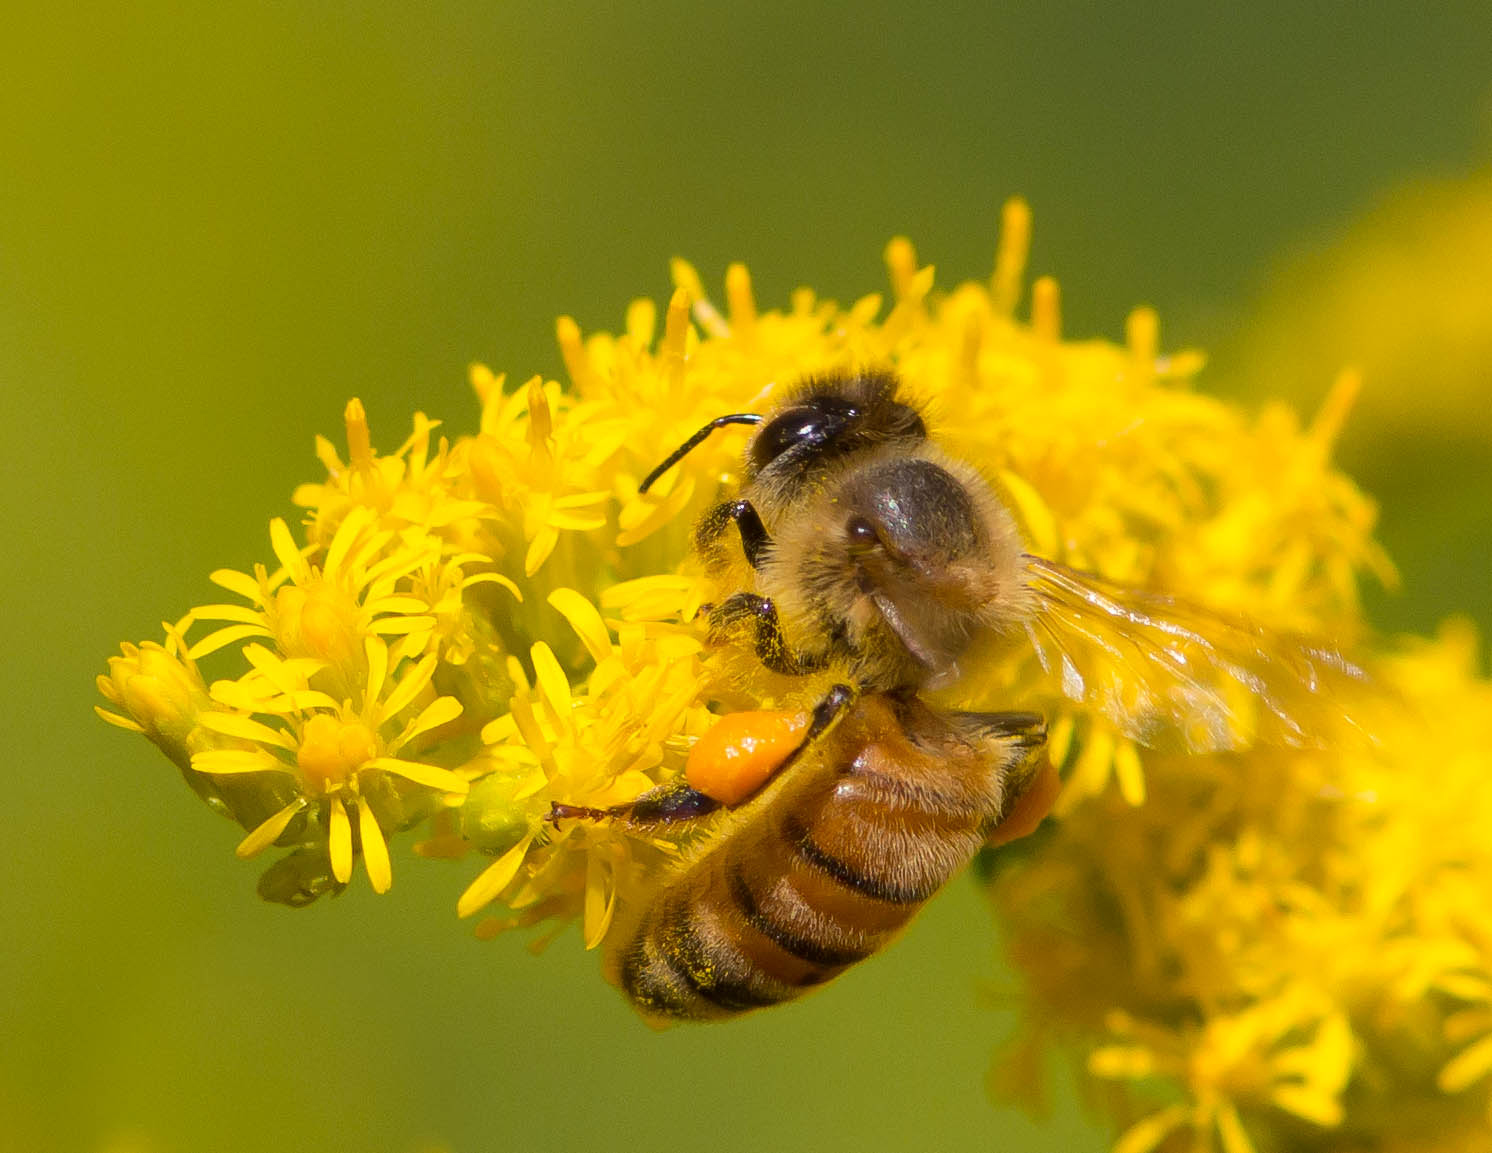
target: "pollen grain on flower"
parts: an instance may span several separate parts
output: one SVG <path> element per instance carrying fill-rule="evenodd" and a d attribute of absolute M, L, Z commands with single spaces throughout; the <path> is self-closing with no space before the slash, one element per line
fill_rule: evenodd
<path fill-rule="evenodd" d="M 195 607 L 155 642 L 124 646 L 100 681 L 105 719 L 156 742 L 206 803 L 241 826 L 240 857 L 279 853 L 259 882 L 264 897 L 300 906 L 348 885 L 360 860 L 375 891 L 392 883 L 392 845 L 419 829 L 418 858 L 456 861 L 464 888 L 454 903 L 484 937 L 507 928 L 580 921 L 586 945 L 600 944 L 622 905 L 685 847 L 608 821 L 548 821 L 554 803 L 605 810 L 682 774 L 690 747 L 725 710 L 804 707 L 820 686 L 768 674 L 756 660 L 707 644 L 698 615 L 742 573 L 709 576 L 690 558 L 693 524 L 739 480 L 745 432 L 723 428 L 642 493 L 639 482 L 695 431 L 720 414 L 767 411 L 806 377 L 840 369 L 893 367 L 946 450 L 978 467 L 1007 502 L 1033 554 L 1160 597 L 1185 597 L 1216 613 L 1355 648 L 1368 639 L 1357 595 L 1362 579 L 1391 583 L 1395 571 L 1372 535 L 1376 508 L 1329 458 L 1361 382 L 1343 376 L 1310 421 L 1279 404 L 1252 413 L 1194 389 L 1203 356 L 1167 348 L 1154 310 L 1135 309 L 1120 343 L 1064 339 L 1057 282 L 1025 282 L 1031 211 L 1009 203 L 990 278 L 944 290 L 905 238 L 886 247 L 890 288 L 842 305 L 800 288 L 784 309 L 760 306 L 744 265 L 729 267 L 719 308 L 694 267 L 675 260 L 669 299 L 634 301 L 619 332 L 587 332 L 569 316 L 555 326 L 566 382 L 468 370 L 478 409 L 469 433 L 447 436 L 422 412 L 392 452 L 359 401 L 346 406 L 342 444 L 316 442 L 325 478 L 295 490 L 300 522 L 272 519 L 263 563 L 210 578 L 234 600 Z M 1083 1053 L 1082 1074 L 1114 1106 L 1118 1151 L 1411 1148 L 1414 1117 L 1482 1134 L 1492 1080 L 1492 927 L 1486 913 L 1490 689 L 1475 672 L 1474 642 L 1454 631 L 1374 658 L 1387 690 L 1356 706 L 1369 740 L 1283 750 L 1255 742 L 1269 718 L 1247 696 L 1229 702 L 1225 752 L 1161 752 L 1112 718 L 1145 702 L 1120 646 L 1096 636 L 1086 697 L 1062 662 L 1019 644 L 968 667 L 950 699 L 969 709 L 1042 708 L 1064 786 L 1048 831 L 1002 850 L 985 884 L 1024 984 L 1028 1023 L 1002 1054 L 998 1082 L 1033 1097 L 1046 1045 L 1058 1041 Z M 1247 631 L 1235 650 L 1248 676 Z"/>

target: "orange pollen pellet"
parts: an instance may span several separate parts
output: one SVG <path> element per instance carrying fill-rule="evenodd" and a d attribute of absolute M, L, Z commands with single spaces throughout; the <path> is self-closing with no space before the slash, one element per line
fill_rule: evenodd
<path fill-rule="evenodd" d="M 685 768 L 685 778 L 692 788 L 728 806 L 738 804 L 755 792 L 777 771 L 800 743 L 811 719 L 808 712 L 744 711 L 723 716 L 691 749 Z"/>

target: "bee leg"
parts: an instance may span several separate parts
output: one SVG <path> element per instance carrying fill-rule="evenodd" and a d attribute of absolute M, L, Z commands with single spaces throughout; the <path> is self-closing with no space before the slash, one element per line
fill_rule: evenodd
<path fill-rule="evenodd" d="M 736 593 L 710 610 L 709 619 L 712 636 L 744 621 L 752 621 L 756 655 L 770 671 L 787 675 L 801 675 L 822 668 L 823 659 L 793 652 L 788 646 L 782 633 L 780 621 L 775 605 L 770 599 L 751 593 Z"/>
<path fill-rule="evenodd" d="M 857 690 L 846 684 L 840 683 L 832 686 L 821 700 L 815 705 L 809 727 L 803 739 L 784 762 L 784 767 L 796 760 L 815 742 L 824 735 L 853 707 L 859 696 Z"/>
<path fill-rule="evenodd" d="M 956 711 L 948 714 L 953 723 L 972 739 L 985 741 L 992 740 L 1013 747 L 1033 752 L 1044 746 L 1046 741 L 1045 721 L 1041 714 L 1021 711 L 989 712 Z"/>
<path fill-rule="evenodd" d="M 708 556 L 717 549 L 720 539 L 730 524 L 735 523 L 740 536 L 745 557 L 752 568 L 759 568 L 767 551 L 771 546 L 771 540 L 754 506 L 747 500 L 739 499 L 718 505 L 702 518 L 696 530 L 696 543 L 702 553 Z"/>
<path fill-rule="evenodd" d="M 722 802 L 694 788 L 683 778 L 652 788 L 627 804 L 606 808 L 597 808 L 553 802 L 545 819 L 552 824 L 565 819 L 602 820 L 621 819 L 632 825 L 660 825 L 691 821 L 724 807 Z M 774 776 L 795 761 L 833 726 L 856 701 L 858 693 L 847 684 L 835 684 L 814 708 L 809 725 L 802 739 L 773 771 Z"/>
<path fill-rule="evenodd" d="M 1033 830 L 1050 808 L 1060 788 L 1060 778 L 1042 753 L 1046 745 L 1046 726 L 1042 715 L 1030 712 L 952 712 L 946 715 L 970 741 L 986 750 L 993 763 L 1000 765 L 1001 793 L 999 812 L 989 822 L 997 844 Z"/>
<path fill-rule="evenodd" d="M 651 825 L 691 820 L 714 811 L 722 806 L 720 802 L 693 788 L 681 779 L 646 791 L 629 803 L 608 808 L 596 808 L 552 802 L 550 813 L 544 818 L 552 824 L 564 819 L 605 820 L 620 819 L 632 824 Z"/>

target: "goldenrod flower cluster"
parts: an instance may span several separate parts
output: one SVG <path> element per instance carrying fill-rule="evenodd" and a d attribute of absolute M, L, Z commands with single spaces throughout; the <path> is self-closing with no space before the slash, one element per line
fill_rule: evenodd
<path fill-rule="evenodd" d="M 1125 1125 L 1115 1153 L 1161 1150 L 1467 1150 L 1492 1148 L 1492 915 L 1485 900 L 1492 874 L 1492 799 L 1487 749 L 1492 747 L 1492 685 L 1478 678 L 1477 638 L 1468 623 L 1452 621 L 1435 640 L 1411 642 L 1375 663 L 1380 695 L 1369 707 L 1373 744 L 1203 757 L 1146 757 L 1147 803 L 1131 809 L 1112 796 L 1097 797 L 989 867 L 988 887 L 1016 965 L 1027 980 L 1020 1031 L 997 1058 L 992 1080 L 1001 1093 L 1023 1097 L 1040 1091 L 1041 1052 L 1051 1043 L 1080 1050 L 1087 1083 Z"/>
<path fill-rule="evenodd" d="M 1019 201 L 1007 204 L 992 277 L 941 292 L 906 240 L 887 247 L 891 290 L 842 306 L 799 289 L 785 310 L 759 311 L 744 267 L 729 268 L 720 307 L 681 261 L 667 309 L 635 301 L 620 333 L 588 336 L 563 317 L 557 333 L 568 382 L 533 379 L 515 387 L 480 365 L 470 371 L 481 414 L 476 433 L 448 438 L 422 413 L 401 445 L 380 454 L 361 404 L 347 405 L 344 449 L 317 442 L 326 480 L 297 490 L 300 524 L 272 521 L 266 564 L 210 578 L 233 599 L 191 609 L 157 641 L 125 646 L 99 681 L 109 720 L 155 741 L 206 803 L 241 826 L 240 857 L 277 854 L 258 885 L 264 898 L 300 905 L 351 884 L 359 863 L 376 892 L 393 883 L 392 840 L 411 832 L 419 856 L 455 858 L 464 876 L 457 912 L 483 915 L 478 931 L 580 919 L 587 945 L 603 940 L 617 906 L 679 848 L 607 821 L 547 822 L 552 802 L 605 809 L 677 776 L 690 746 L 727 709 L 812 701 L 816 687 L 768 677 L 740 654 L 705 646 L 697 609 L 731 591 L 690 563 L 691 525 L 736 482 L 743 434 L 719 432 L 643 495 L 637 482 L 703 423 L 724 413 L 765 411 L 807 375 L 858 366 L 894 367 L 940 443 L 980 468 L 1009 503 L 1034 554 L 1292 632 L 1357 641 L 1359 578 L 1393 579 L 1371 535 L 1374 507 L 1329 461 L 1358 382 L 1343 376 L 1307 425 L 1282 406 L 1251 415 L 1192 390 L 1200 354 L 1162 351 L 1154 312 L 1134 311 L 1123 344 L 1063 340 L 1056 282 L 1024 282 L 1030 215 Z M 1121 1150 L 1282 1148 L 1409 1127 L 1397 1102 L 1461 1123 L 1482 1108 L 1492 1056 L 1492 927 L 1475 898 L 1492 867 L 1474 832 L 1490 813 L 1478 774 L 1492 711 L 1462 639 L 1450 637 L 1392 658 L 1358 720 L 1372 738 L 1326 751 L 1255 746 L 1243 720 L 1222 754 L 1155 754 L 1111 714 L 1064 697 L 1060 669 L 1018 650 L 969 671 L 949 699 L 968 708 L 1044 707 L 1064 784 L 1058 826 L 996 868 L 988 886 L 1030 987 L 1030 1024 L 1003 1067 L 1014 1085 L 1050 1038 L 1083 1047 L 1093 1084 L 1137 1089 L 1112 1099 L 1126 1123 Z"/>

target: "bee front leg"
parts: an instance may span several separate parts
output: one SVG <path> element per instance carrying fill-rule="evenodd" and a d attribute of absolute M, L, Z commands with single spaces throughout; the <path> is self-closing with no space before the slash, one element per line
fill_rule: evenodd
<path fill-rule="evenodd" d="M 696 530 L 696 544 L 702 554 L 708 557 L 718 549 L 720 540 L 730 524 L 735 524 L 740 536 L 745 557 L 753 569 L 759 568 L 772 542 L 754 506 L 747 500 L 739 499 L 718 505 L 701 519 Z"/>

